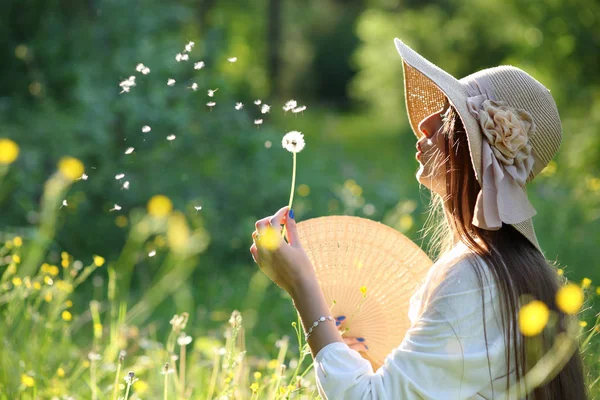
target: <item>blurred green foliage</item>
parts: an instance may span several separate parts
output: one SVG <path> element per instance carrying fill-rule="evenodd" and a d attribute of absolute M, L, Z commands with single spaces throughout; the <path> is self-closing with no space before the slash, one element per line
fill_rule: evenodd
<path fill-rule="evenodd" d="M 528 193 L 538 213 L 534 220 L 539 240 L 549 259 L 558 259 L 574 282 L 586 276 L 599 283 L 600 201 L 600 74 L 599 3 L 591 0 L 509 1 L 476 0 L 418 1 L 386 0 L 285 2 L 281 0 L 260 0 L 249 2 L 202 0 L 124 2 L 115 0 L 68 1 L 6 0 L 0 6 L 0 135 L 17 141 L 22 152 L 0 187 L 0 223 L 5 236 L 31 234 L 30 226 L 39 221 L 38 206 L 44 183 L 63 154 L 83 159 L 89 179 L 76 182 L 59 217 L 59 231 L 51 248 L 50 261 L 64 248 L 80 260 L 97 253 L 114 260 L 121 252 L 127 227 L 123 218 L 155 194 L 165 194 L 186 214 L 193 228 L 206 230 L 211 239 L 208 249 L 201 254 L 193 277 L 183 282 L 170 301 L 159 305 L 155 315 L 169 315 L 186 309 L 197 326 L 210 331 L 227 319 L 232 308 L 243 308 L 248 325 L 264 342 L 249 343 L 249 347 L 272 350 L 273 343 L 295 318 L 292 306 L 280 291 L 257 274 L 248 250 L 255 221 L 274 212 L 288 202 L 292 157 L 279 146 L 285 131 L 301 130 L 308 145 L 298 156 L 297 194 L 294 206 L 298 220 L 330 214 L 357 215 L 381 221 L 400 230 L 422 245 L 419 229 L 426 218 L 427 195 L 415 181 L 414 138 L 409 128 L 404 107 L 401 62 L 392 42 L 397 36 L 454 76 L 461 77 L 482 68 L 503 64 L 520 66 L 550 88 L 558 104 L 564 127 L 564 142 L 554 164 L 534 181 Z M 141 259 L 135 266 L 131 297 L 140 298 L 159 268 L 150 260 Z M 280 106 L 291 97 L 309 106 L 303 115 L 284 114 Z M 196 43 L 188 62 L 176 62 L 175 56 L 190 39 Z M 118 82 L 136 74 L 136 86 L 121 95 Z M 252 101 L 259 98 L 274 108 L 264 116 Z M 76 295 L 86 300 L 99 291 L 90 285 Z M 217 89 L 214 108 L 207 107 L 207 89 Z M 152 70 L 147 76 L 137 72 L 134 67 L 141 62 Z M 193 62 L 204 60 L 207 68 L 193 70 Z M 265 123 L 257 130 L 252 121 L 262 117 Z M 246 105 L 240 112 L 233 108 L 238 100 Z M 178 81 L 172 88 L 165 84 L 170 77 Z M 150 133 L 141 133 L 144 124 L 153 127 Z M 127 175 L 122 181 L 114 179 L 119 172 Z M 133 154 L 125 155 L 127 147 L 136 147 Z M 239 57 L 236 63 L 226 61 L 231 56 Z M 199 91 L 188 89 L 195 81 Z M 110 211 L 118 203 L 123 210 Z"/>

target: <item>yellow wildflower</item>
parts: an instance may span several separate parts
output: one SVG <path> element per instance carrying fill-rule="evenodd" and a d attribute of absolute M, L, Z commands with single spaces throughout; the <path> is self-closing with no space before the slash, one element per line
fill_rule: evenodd
<path fill-rule="evenodd" d="M 279 365 L 277 360 L 275 359 L 273 359 L 269 361 L 267 365 L 267 368 L 272 369 L 276 369 L 278 366 Z"/>
<path fill-rule="evenodd" d="M 600 295 L 600 286 L 596 288 L 596 294 Z"/>
<path fill-rule="evenodd" d="M 275 228 L 269 226 L 259 231 L 259 237 L 257 243 L 257 245 L 267 250 L 273 251 L 277 249 L 281 245 L 282 239 L 280 235 Z"/>
<path fill-rule="evenodd" d="M 43 263 L 41 267 L 42 274 L 43 273 L 48 273 L 50 265 L 46 263 Z"/>
<path fill-rule="evenodd" d="M 25 285 L 27 289 L 31 289 L 32 285 L 31 282 L 31 278 L 28 276 L 26 276 L 23 281 L 23 282 Z"/>
<path fill-rule="evenodd" d="M 576 314 L 581 308 L 583 304 L 584 300 L 584 295 L 582 289 L 578 285 L 570 283 L 560 288 L 556 296 L 556 302 L 560 310 L 568 314 Z"/>
<path fill-rule="evenodd" d="M 582 282 L 582 288 L 586 289 L 589 288 L 592 281 L 588 278 L 584 278 Z"/>
<path fill-rule="evenodd" d="M 45 296 L 44 295 L 44 300 L 47 302 L 51 302 L 53 298 L 52 292 L 47 292 Z"/>
<path fill-rule="evenodd" d="M 88 368 L 90 366 L 90 362 L 88 360 L 84 360 L 83 365 L 84 368 Z"/>
<path fill-rule="evenodd" d="M 259 380 L 262 376 L 261 372 L 256 371 L 253 375 L 255 380 Z"/>
<path fill-rule="evenodd" d="M 58 167 L 60 172 L 63 176 L 69 180 L 73 181 L 79 178 L 83 175 L 84 171 L 84 167 L 83 163 L 79 160 L 73 157 L 63 157 L 59 162 Z"/>
<path fill-rule="evenodd" d="M 535 336 L 542 332 L 548 321 L 549 317 L 549 310 L 545 303 L 538 300 L 535 300 L 521 307 L 519 314 L 519 324 L 522 334 L 526 336 Z"/>
<path fill-rule="evenodd" d="M 585 321 L 579 321 L 579 326 L 581 327 L 585 327 L 587 326 L 587 322 Z"/>
<path fill-rule="evenodd" d="M 167 216 L 172 212 L 173 206 L 171 200 L 167 197 L 163 195 L 154 195 L 149 201 L 147 205 L 147 209 L 149 214 L 155 217 L 163 217 Z"/>
<path fill-rule="evenodd" d="M 36 290 L 40 290 L 41 288 L 41 284 L 38 282 L 34 282 L 33 284 L 33 288 Z"/>
<path fill-rule="evenodd" d="M 65 303 L 66 308 L 67 307 L 71 307 L 73 306 L 73 302 L 71 300 L 67 300 Z"/>
<path fill-rule="evenodd" d="M 19 255 L 14 255 L 12 256 L 12 260 L 15 264 L 19 264 L 21 261 L 21 259 Z"/>
<path fill-rule="evenodd" d="M 21 383 L 26 387 L 33 387 L 35 386 L 35 382 L 34 378 L 26 374 L 22 374 L 21 377 Z"/>
<path fill-rule="evenodd" d="M 564 271 L 563 269 L 559 269 L 558 268 L 557 273 L 559 276 L 563 276 L 564 272 Z"/>
<path fill-rule="evenodd" d="M 259 386 L 257 382 L 255 382 L 250 385 L 250 388 L 254 393 L 258 391 Z"/>
<path fill-rule="evenodd" d="M 65 376 L 65 372 L 63 368 L 61 367 L 60 366 L 57 370 L 57 376 L 62 378 L 63 377 Z"/>
<path fill-rule="evenodd" d="M 101 267 L 105 263 L 105 259 L 103 257 L 95 255 L 93 258 L 95 266 Z"/>
<path fill-rule="evenodd" d="M 9 241 L 5 242 L 5 247 L 10 250 L 11 249 L 13 248 L 13 244 L 12 241 Z"/>
<path fill-rule="evenodd" d="M 148 391 L 149 387 L 148 383 L 144 381 L 138 380 L 133 384 L 133 387 L 134 391 L 138 394 L 142 394 Z"/>
<path fill-rule="evenodd" d="M 61 316 L 63 320 L 67 321 L 71 321 L 72 319 L 72 314 L 68 311 L 66 310 L 62 312 Z"/>
<path fill-rule="evenodd" d="M 101 323 L 94 323 L 93 327 L 94 331 L 94 336 L 100 338 L 102 337 L 102 333 L 103 327 Z"/>
<path fill-rule="evenodd" d="M 9 275 L 16 273 L 17 269 L 16 265 L 11 263 L 7 268 L 6 273 Z"/>
<path fill-rule="evenodd" d="M 61 258 L 64 259 L 68 259 L 70 257 L 68 253 L 64 251 L 62 251 L 61 254 Z"/>
<path fill-rule="evenodd" d="M 22 282 L 21 278 L 17 277 L 14 277 L 12 280 L 12 284 L 16 287 L 20 286 L 22 283 Z"/>
<path fill-rule="evenodd" d="M 170 216 L 168 221 L 167 240 L 171 249 L 176 252 L 182 252 L 187 249 L 190 235 L 190 231 L 184 215 L 180 212 L 176 212 Z"/>
<path fill-rule="evenodd" d="M 23 242 L 21 237 L 17 236 L 18 237 L 13 238 L 13 242 L 12 242 L 15 247 L 21 247 Z"/>
<path fill-rule="evenodd" d="M 362 293 L 363 297 L 366 297 L 367 289 L 367 287 L 363 285 L 363 286 L 360 287 L 360 292 Z"/>
<path fill-rule="evenodd" d="M 66 258 L 61 261 L 61 266 L 64 268 L 68 268 L 70 263 L 69 264 L 69 259 Z"/>
<path fill-rule="evenodd" d="M 50 286 L 53 285 L 54 282 L 53 279 L 48 276 L 44 276 L 44 282 L 48 285 Z"/>
<path fill-rule="evenodd" d="M 58 267 L 54 265 L 53 265 L 48 268 L 48 273 L 53 276 L 54 276 L 58 275 L 59 271 Z"/>

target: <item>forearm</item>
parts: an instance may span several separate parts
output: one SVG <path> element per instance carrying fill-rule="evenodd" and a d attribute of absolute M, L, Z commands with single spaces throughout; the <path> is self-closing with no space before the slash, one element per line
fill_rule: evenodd
<path fill-rule="evenodd" d="M 313 323 L 321 317 L 326 317 L 330 315 L 329 304 L 327 304 L 325 297 L 315 277 L 297 286 L 291 294 L 295 306 L 301 318 L 304 328 L 304 332 L 308 332 Z M 308 343 L 311 349 L 314 358 L 320 350 L 329 344 L 335 342 L 344 342 L 334 322 L 327 320 L 320 323 L 313 331 L 308 339 Z"/>

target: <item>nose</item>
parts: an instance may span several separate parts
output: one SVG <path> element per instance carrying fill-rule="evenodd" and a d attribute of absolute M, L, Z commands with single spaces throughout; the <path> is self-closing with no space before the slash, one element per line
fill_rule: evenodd
<path fill-rule="evenodd" d="M 432 137 L 435 132 L 439 127 L 439 114 L 437 113 L 433 113 L 427 117 L 422 120 L 418 125 L 418 130 L 422 133 L 428 138 Z"/>

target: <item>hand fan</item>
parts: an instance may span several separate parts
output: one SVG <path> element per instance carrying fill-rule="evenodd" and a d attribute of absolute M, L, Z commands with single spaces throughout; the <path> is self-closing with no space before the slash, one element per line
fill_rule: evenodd
<path fill-rule="evenodd" d="M 342 315 L 346 316 L 346 324 L 349 329 L 344 335 L 348 337 L 364 337 L 370 351 L 359 353 L 366 359 L 370 361 L 375 372 L 383 363 L 387 355 L 401 343 L 411 323 L 408 316 L 410 298 L 425 277 L 432 262 L 418 246 L 403 234 L 384 224 L 363 218 L 350 216 L 328 216 L 301 221 L 296 225 L 302 245 L 315 268 L 320 285 L 328 302 L 332 306 L 331 315 L 335 317 Z"/>

